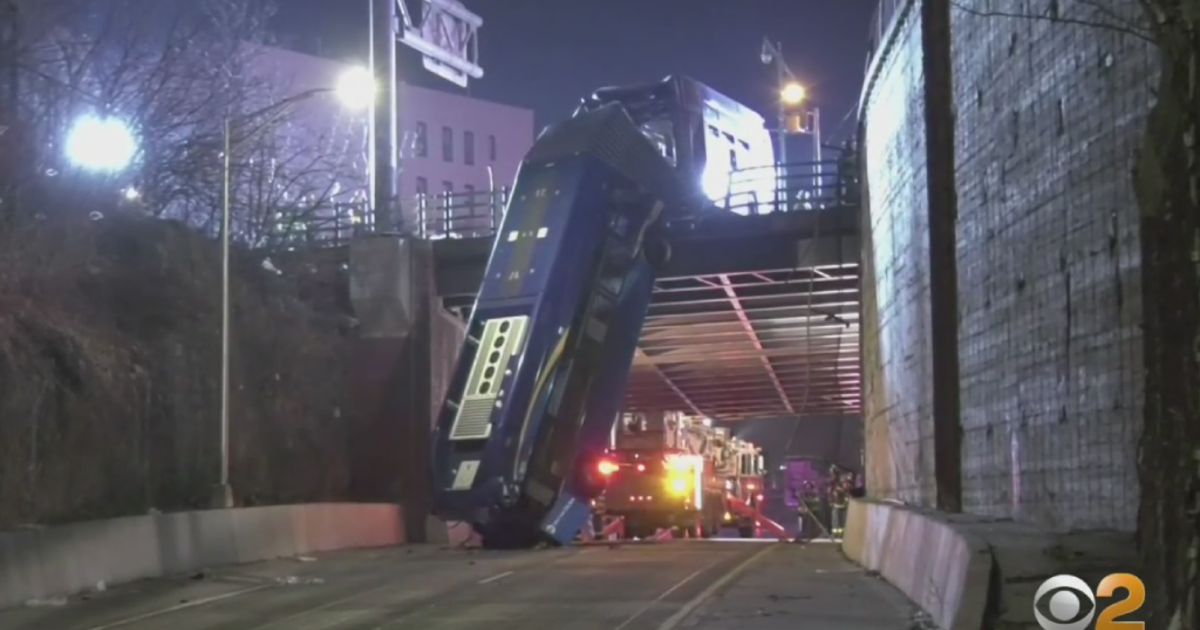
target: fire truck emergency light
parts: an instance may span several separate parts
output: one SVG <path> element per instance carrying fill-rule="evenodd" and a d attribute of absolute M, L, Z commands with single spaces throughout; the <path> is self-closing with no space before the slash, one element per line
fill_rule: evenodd
<path fill-rule="evenodd" d="M 598 465 L 598 469 L 601 474 L 605 476 L 609 476 L 615 473 L 619 468 L 617 464 L 609 460 L 601 460 Z"/>

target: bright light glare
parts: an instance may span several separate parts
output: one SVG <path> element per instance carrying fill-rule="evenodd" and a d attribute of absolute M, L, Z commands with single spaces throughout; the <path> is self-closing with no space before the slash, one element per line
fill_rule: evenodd
<path fill-rule="evenodd" d="M 678 472 L 688 472 L 692 470 L 696 463 L 695 458 L 684 455 L 671 455 L 666 458 L 666 464 L 670 470 Z"/>
<path fill-rule="evenodd" d="M 687 480 L 682 477 L 676 477 L 671 479 L 671 491 L 677 494 L 684 494 L 687 490 Z"/>
<path fill-rule="evenodd" d="M 797 105 L 801 103 L 806 99 L 807 95 L 806 89 L 801 85 L 797 83 L 789 83 L 782 88 L 781 93 L 781 97 L 786 104 L 793 105 Z"/>
<path fill-rule="evenodd" d="M 137 150 L 137 141 L 130 127 L 123 121 L 116 118 L 89 116 L 83 116 L 76 121 L 69 131 L 66 141 L 66 153 L 69 160 L 81 167 L 89 170 L 109 172 L 116 172 L 124 169 L 132 162 Z"/>
<path fill-rule="evenodd" d="M 598 466 L 599 472 L 603 475 L 608 476 L 614 474 L 618 469 L 618 465 L 612 461 L 606 460 L 601 460 Z"/>
<path fill-rule="evenodd" d="M 367 68 L 354 68 L 347 71 L 340 77 L 336 90 L 338 97 L 345 107 L 355 110 L 364 110 L 370 107 L 375 100 L 376 86 L 374 78 Z"/>
<path fill-rule="evenodd" d="M 136 188 L 132 186 L 127 186 L 123 192 L 124 196 L 127 201 L 137 201 L 140 197 L 140 191 Z"/>

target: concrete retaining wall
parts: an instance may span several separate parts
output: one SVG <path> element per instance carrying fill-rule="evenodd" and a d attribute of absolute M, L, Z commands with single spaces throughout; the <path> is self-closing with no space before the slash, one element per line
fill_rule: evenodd
<path fill-rule="evenodd" d="M 852 561 L 877 572 L 930 614 L 939 627 L 949 630 L 980 630 L 983 625 L 988 599 L 993 560 L 990 549 L 984 541 L 947 522 L 938 519 L 935 514 L 892 503 L 858 500 L 851 500 L 842 546 L 844 552 Z"/>
<path fill-rule="evenodd" d="M 72 594 L 95 587 L 100 580 L 110 584 L 187 572 L 210 566 L 235 564 L 330 550 L 396 545 L 405 541 L 401 508 L 395 504 L 312 504 L 224 510 L 216 510 L 130 517 L 74 524 L 40 530 L 0 533 L 0 609 L 33 599 Z"/>

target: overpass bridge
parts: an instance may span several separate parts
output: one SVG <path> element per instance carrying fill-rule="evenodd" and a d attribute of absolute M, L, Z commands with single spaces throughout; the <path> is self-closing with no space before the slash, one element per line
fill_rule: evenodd
<path fill-rule="evenodd" d="M 775 166 L 789 176 L 779 178 L 775 204 L 731 194 L 719 204 L 668 221 L 666 228 L 673 254 L 657 282 L 623 402 L 626 411 L 681 410 L 722 421 L 861 413 L 858 189 L 853 165 L 804 163 Z M 360 332 L 353 343 L 351 385 L 355 416 L 372 419 L 371 443 L 357 446 L 355 493 L 372 498 L 400 495 L 409 532 L 422 531 L 429 504 L 429 440 L 462 338 L 462 323 L 469 316 L 505 206 L 506 190 L 431 196 L 405 209 L 410 229 L 406 234 L 355 234 L 355 224 L 301 236 L 311 247 L 295 247 L 306 264 L 350 270 L 350 294 Z M 401 479 L 398 489 L 385 479 Z"/>
<path fill-rule="evenodd" d="M 792 201 L 762 204 L 731 194 L 723 204 L 703 213 L 670 221 L 667 230 L 673 254 L 658 282 L 639 345 L 625 401 L 628 411 L 678 409 L 723 420 L 804 414 L 856 414 L 860 412 L 858 217 L 857 194 L 835 164 L 788 164 L 776 198 Z M 432 243 L 435 291 L 445 307 L 466 317 L 480 285 L 507 192 L 440 196 L 415 210 L 420 235 Z"/>

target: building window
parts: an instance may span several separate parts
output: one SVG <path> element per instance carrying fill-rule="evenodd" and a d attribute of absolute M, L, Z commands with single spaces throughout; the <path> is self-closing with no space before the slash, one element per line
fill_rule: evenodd
<path fill-rule="evenodd" d="M 463 195 L 465 199 L 466 204 L 473 209 L 475 202 L 475 187 L 472 185 L 464 185 L 463 190 Z"/>
<path fill-rule="evenodd" d="M 453 132 L 451 127 L 447 126 L 442 126 L 442 146 L 443 160 L 446 162 L 452 162 L 454 153 L 453 138 Z"/>
<path fill-rule="evenodd" d="M 497 160 L 497 146 L 496 137 L 493 135 L 489 135 L 488 144 L 489 160 L 493 162 Z"/>
<path fill-rule="evenodd" d="M 442 184 L 444 194 L 449 195 L 453 193 L 454 189 L 453 183 L 449 181 L 443 181 Z"/>
<path fill-rule="evenodd" d="M 416 195 L 428 195 L 428 182 L 427 178 L 423 177 L 416 177 Z"/>
<path fill-rule="evenodd" d="M 428 153 L 427 140 L 427 125 L 423 122 L 418 122 L 416 125 L 416 130 L 414 144 L 414 152 L 417 157 L 426 157 Z"/>
<path fill-rule="evenodd" d="M 473 131 L 464 131 L 463 136 L 464 141 L 463 146 L 463 160 L 465 165 L 475 165 L 475 137 Z"/>

